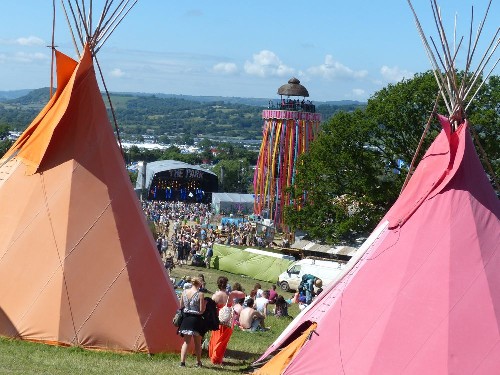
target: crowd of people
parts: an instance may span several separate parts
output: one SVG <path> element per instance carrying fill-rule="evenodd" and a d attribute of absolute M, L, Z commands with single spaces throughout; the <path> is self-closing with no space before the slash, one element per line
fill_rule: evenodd
<path fill-rule="evenodd" d="M 217 289 L 211 297 L 206 296 L 207 292 L 203 275 L 201 274 L 195 277 L 185 277 L 174 286 L 181 289 L 180 297 L 180 305 L 184 313 L 184 318 L 177 332 L 185 339 L 181 347 L 180 366 L 184 368 L 188 347 L 193 340 L 197 361 L 196 367 L 202 366 L 201 357 L 203 341 L 207 342 L 208 355 L 212 363 L 216 365 L 222 364 L 223 358 L 234 329 L 251 332 L 260 331 L 266 331 L 271 328 L 266 326 L 266 318 L 271 314 L 280 317 L 288 317 L 288 307 L 291 302 L 277 293 L 275 284 L 270 290 L 263 290 L 260 283 L 256 283 L 253 289 L 247 295 L 239 283 L 229 284 L 228 277 L 220 276 L 217 280 Z M 231 316 L 228 322 L 219 321 L 221 309 L 230 308 Z M 209 329 L 205 326 L 210 324 L 209 320 L 215 315 L 209 310 L 213 309 L 218 317 L 217 321 L 218 326 Z M 204 338 L 211 329 L 210 339 Z"/>
<path fill-rule="evenodd" d="M 266 318 L 271 314 L 277 317 L 289 317 L 288 308 L 291 303 L 299 303 L 299 309 L 309 304 L 314 293 L 314 286 L 321 287 L 320 280 L 307 280 L 292 299 L 286 299 L 276 291 L 276 284 L 268 290 L 263 290 L 259 282 L 247 295 L 239 283 L 229 284 L 227 277 L 221 275 L 217 281 L 217 290 L 210 298 L 202 273 L 195 277 L 185 277 L 176 282 L 172 280 L 179 296 L 180 307 L 184 314 L 184 318 L 177 331 L 184 339 L 181 349 L 180 366 L 184 366 L 189 345 L 193 341 L 197 362 L 196 366 L 201 367 L 202 346 L 205 341 L 210 360 L 214 365 L 222 364 L 225 352 L 234 329 L 251 332 L 270 330 L 266 325 Z M 157 235 L 157 248 L 168 269 L 189 263 L 210 268 L 213 255 L 213 245 L 217 243 L 236 246 L 266 246 L 262 235 L 257 233 L 256 227 L 253 223 L 244 221 L 213 225 L 211 221 L 218 221 L 212 214 L 209 205 L 201 203 L 167 202 L 152 201 L 143 203 L 143 210 L 148 220 L 154 224 Z M 219 313 L 229 308 L 231 312 L 230 322 L 223 322 Z M 211 330 L 210 339 L 207 335 Z"/>
<path fill-rule="evenodd" d="M 195 222 L 199 224 L 207 224 L 211 222 L 212 215 L 209 204 L 199 203 L 174 202 L 166 201 L 143 201 L 142 206 L 147 218 L 165 232 L 169 225 L 170 221 L 178 221 L 186 224 L 189 222 Z"/>
<path fill-rule="evenodd" d="M 283 99 L 275 104 L 271 99 L 268 105 L 268 109 L 275 109 L 294 111 L 302 111 L 314 113 L 316 110 L 315 105 L 309 100 L 302 99 L 304 100 L 300 101 L 297 99 Z"/>
<path fill-rule="evenodd" d="M 191 263 L 198 265 L 204 265 L 210 269 L 213 252 L 213 244 L 221 244 L 235 246 L 248 246 L 267 247 L 264 234 L 258 232 L 255 224 L 248 221 L 243 222 L 219 224 L 218 219 L 210 212 L 210 205 L 201 203 L 149 201 L 143 203 L 143 210 L 147 218 L 155 226 L 157 249 L 169 270 L 175 266 Z"/>

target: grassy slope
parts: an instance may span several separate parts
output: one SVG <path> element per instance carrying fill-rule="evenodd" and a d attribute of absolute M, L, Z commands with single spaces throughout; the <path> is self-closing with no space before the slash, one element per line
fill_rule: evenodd
<path fill-rule="evenodd" d="M 227 350 L 225 365 L 221 367 L 211 365 L 205 350 L 203 360 L 206 367 L 202 369 L 193 369 L 196 360 L 192 357 L 188 358 L 187 367 L 182 369 L 178 368 L 179 354 L 160 354 L 151 356 L 143 354 L 121 354 L 90 351 L 77 348 L 64 348 L 0 338 L 0 374 L 49 374 L 53 375 L 80 374 L 88 375 L 93 374 L 105 375 L 110 374 L 180 374 L 233 374 L 240 373 L 254 360 L 258 358 L 286 327 L 291 320 L 270 316 L 266 321 L 266 325 L 271 326 L 271 330 L 267 332 L 249 333 L 235 329 Z M 197 275 L 203 273 L 207 282 L 207 287 L 211 293 L 216 289 L 216 280 L 219 275 L 224 275 L 228 277 L 231 283 L 240 282 L 248 293 L 253 287 L 255 280 L 244 276 L 231 274 L 213 269 L 209 270 L 190 266 L 182 266 L 174 269 L 171 276 L 177 278 L 187 275 Z M 298 314 L 298 309 L 295 305 L 290 308 L 290 313 L 294 316 Z M 263 289 L 268 289 L 272 284 L 261 282 Z"/>

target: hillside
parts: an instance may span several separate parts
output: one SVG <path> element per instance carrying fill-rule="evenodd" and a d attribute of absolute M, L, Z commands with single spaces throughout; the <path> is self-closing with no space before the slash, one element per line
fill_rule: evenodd
<path fill-rule="evenodd" d="M 260 98 L 248 98 L 205 96 L 194 96 L 159 94 L 129 93 L 112 93 L 111 98 L 123 139 L 132 138 L 144 135 L 159 136 L 179 136 L 202 137 L 210 136 L 221 137 L 235 137 L 248 140 L 261 138 L 262 124 L 261 111 L 266 108 L 270 99 Z M 22 131 L 32 120 L 49 99 L 49 88 L 42 88 L 30 91 L 25 95 L 12 99 L 0 101 L 0 124 L 6 124 L 13 130 Z M 324 121 L 338 111 L 351 111 L 365 105 L 359 102 L 343 101 L 345 102 L 316 102 L 317 112 L 321 113 Z M 103 100 L 108 103 L 107 98 Z"/>
<path fill-rule="evenodd" d="M 12 99 L 18 98 L 27 94 L 33 90 L 28 89 L 24 89 L 22 90 L 14 90 L 4 91 L 0 91 L 0 102 Z"/>

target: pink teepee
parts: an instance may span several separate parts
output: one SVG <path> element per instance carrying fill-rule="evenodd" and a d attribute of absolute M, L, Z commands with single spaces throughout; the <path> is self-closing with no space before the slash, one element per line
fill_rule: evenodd
<path fill-rule="evenodd" d="M 432 374 L 458 373 L 463 374 L 497 374 L 500 368 L 500 245 L 500 203 L 483 170 L 471 140 L 467 121 L 451 134 L 450 123 L 443 117 L 439 117 L 444 129 L 432 144 L 403 193 L 361 249 L 362 256 L 343 278 L 329 287 L 313 304 L 294 320 L 288 328 L 264 354 L 261 360 L 285 347 L 314 322 L 317 326 L 290 362 L 272 360 L 259 370 L 258 374 Z"/>

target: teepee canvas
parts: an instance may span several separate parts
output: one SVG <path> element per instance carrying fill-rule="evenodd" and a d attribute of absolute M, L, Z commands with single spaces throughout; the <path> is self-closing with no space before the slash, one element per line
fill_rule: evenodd
<path fill-rule="evenodd" d="M 79 62 L 57 52 L 57 90 L 47 105 L 0 161 L 0 293 L 0 335 L 45 343 L 110 350 L 156 353 L 179 350 L 181 343 L 170 320 L 178 306 L 177 298 L 160 259 L 153 238 L 132 187 L 96 80 L 93 62 L 94 45 L 86 42 Z"/>
<path fill-rule="evenodd" d="M 472 373 L 495 374 L 500 365 L 500 204 L 483 170 L 473 146 L 467 124 L 463 124 L 449 139 L 445 131 L 436 139 L 417 169 L 405 191 L 373 234 L 359 251 L 364 254 L 342 279 L 323 292 L 313 304 L 294 320 L 284 333 L 268 350 L 261 359 L 285 347 L 313 323 L 318 325 L 287 366 L 272 360 L 256 373 L 261 374 L 416 374 Z"/>
<path fill-rule="evenodd" d="M 399 198 L 361 248 L 342 277 L 333 283 L 307 308 L 300 314 L 262 356 L 256 366 L 263 365 L 254 374 L 499 374 L 500 363 L 500 202 L 481 164 L 473 144 L 468 121 L 464 118 L 466 102 L 462 94 L 452 89 L 458 100 L 449 102 L 451 122 L 448 117 L 438 116 L 443 129 L 427 151 Z M 452 82 L 455 69 L 446 69 L 449 74 L 444 81 Z"/>

